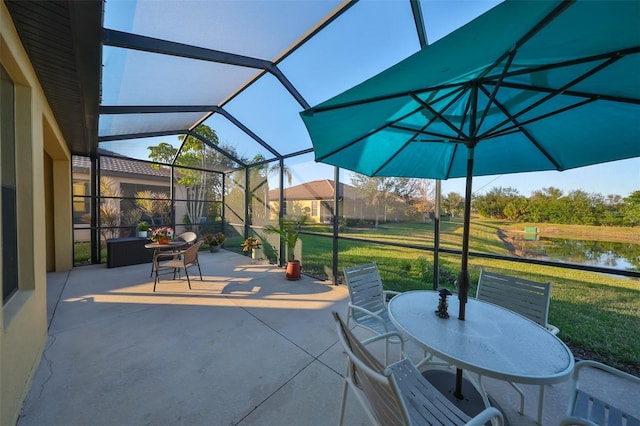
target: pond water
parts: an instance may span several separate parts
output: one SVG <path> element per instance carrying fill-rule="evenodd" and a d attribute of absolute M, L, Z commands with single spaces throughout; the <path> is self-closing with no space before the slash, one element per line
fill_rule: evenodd
<path fill-rule="evenodd" d="M 538 237 L 534 234 L 520 234 L 518 235 L 510 235 L 510 241 L 520 256 L 562 262 L 567 262 L 585 265 L 606 267 L 623 270 L 640 270 L 640 244 L 566 239 L 558 238 Z"/>

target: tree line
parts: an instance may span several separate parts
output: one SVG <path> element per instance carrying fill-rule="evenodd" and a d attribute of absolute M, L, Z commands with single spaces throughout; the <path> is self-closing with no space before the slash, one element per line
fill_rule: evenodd
<path fill-rule="evenodd" d="M 565 196 L 562 190 L 552 187 L 545 188 L 533 192 L 530 197 L 521 196 L 515 188 L 509 188 L 496 187 L 483 195 L 475 196 L 472 202 L 472 209 L 483 217 L 503 219 L 516 222 L 571 224 L 601 226 L 627 226 L 632 227 L 640 224 L 640 189 L 623 198 L 618 195 L 610 195 L 604 196 L 597 193 L 590 193 L 580 190 L 569 191 Z"/>
<path fill-rule="evenodd" d="M 495 187 L 485 194 L 474 196 L 472 200 L 472 210 L 483 217 L 520 222 L 568 224 L 602 226 L 636 226 L 640 224 L 640 189 L 627 196 L 591 194 L 581 190 L 574 190 L 565 194 L 561 189 L 550 187 L 535 191 L 528 198 L 522 195 L 514 188 Z M 367 177 L 359 174 L 352 174 L 351 183 L 376 213 L 376 220 L 384 213 L 393 212 L 393 217 L 404 219 L 415 219 L 417 215 L 425 219 L 434 212 L 435 187 L 433 180 L 424 179 Z M 461 217 L 464 213 L 464 197 L 457 192 L 451 192 L 441 197 L 441 212 L 452 217 Z"/>

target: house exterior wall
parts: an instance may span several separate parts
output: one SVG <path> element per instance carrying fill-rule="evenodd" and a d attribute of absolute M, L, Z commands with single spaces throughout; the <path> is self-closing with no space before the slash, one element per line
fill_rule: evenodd
<path fill-rule="evenodd" d="M 171 187 L 171 180 L 167 179 L 163 181 L 156 178 L 146 178 L 140 174 L 132 174 L 129 176 L 122 176 L 122 173 L 116 175 L 112 175 L 107 171 L 102 171 L 102 176 L 111 178 L 122 190 L 122 184 L 133 184 L 153 186 L 170 195 Z M 78 242 L 83 242 L 90 241 L 90 223 L 74 221 L 73 241 Z M 182 218 L 186 213 L 186 209 L 184 203 L 176 203 L 175 212 L 176 222 L 181 222 Z M 82 181 L 90 182 L 90 175 L 84 172 L 72 171 L 73 182 Z M 174 194 L 176 199 L 186 199 L 186 190 L 184 186 L 178 184 L 174 186 Z M 180 226 L 175 230 L 177 234 L 184 232 L 184 227 Z"/>
<path fill-rule="evenodd" d="M 334 200 L 289 200 L 286 202 L 285 217 L 292 217 L 301 216 L 306 214 L 309 222 L 330 224 L 333 216 L 333 210 Z M 269 201 L 269 219 L 272 221 L 278 221 L 278 216 L 280 203 L 276 201 Z M 340 217 L 356 217 L 350 212 L 344 212 L 344 200 L 339 200 L 339 205 Z M 355 201 L 350 201 L 350 204 L 356 204 L 360 207 L 362 203 Z M 361 206 L 358 211 L 361 215 Z M 316 203 L 314 209 L 314 201 Z"/>
<path fill-rule="evenodd" d="M 4 2 L 0 0 L 0 62 L 15 86 L 16 203 L 18 216 L 18 290 L 8 298 L 0 308 L 0 425 L 15 425 L 47 338 L 46 285 L 46 269 L 50 267 L 58 271 L 69 270 L 73 264 L 71 211 L 70 156 L 36 76 L 21 43 Z M 0 274 L 3 267 L 0 256 Z"/>

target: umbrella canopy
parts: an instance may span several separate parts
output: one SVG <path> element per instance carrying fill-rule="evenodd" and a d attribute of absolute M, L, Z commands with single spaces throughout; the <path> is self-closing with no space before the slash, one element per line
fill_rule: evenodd
<path fill-rule="evenodd" d="M 548 170 L 564 170 L 598 163 L 640 156 L 640 78 L 640 2 L 616 1 L 506 1 L 470 23 L 371 79 L 300 114 L 313 140 L 316 160 L 372 176 L 418 177 L 444 179 L 466 176 L 467 151 L 463 145 L 476 144 L 473 175 L 486 175 Z"/>
<path fill-rule="evenodd" d="M 472 176 L 548 170 L 562 170 L 640 156 L 640 1 L 506 1 L 468 24 L 383 72 L 335 97 L 300 113 L 313 142 L 316 160 L 371 176 L 386 176 L 442 179 L 467 177 L 461 272 L 457 280 L 463 320 L 469 284 L 467 266 Z"/>

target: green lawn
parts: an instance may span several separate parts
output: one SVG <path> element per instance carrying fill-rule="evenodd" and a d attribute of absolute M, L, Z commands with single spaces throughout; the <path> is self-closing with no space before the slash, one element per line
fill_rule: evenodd
<path fill-rule="evenodd" d="M 626 364 L 640 365 L 640 281 L 631 279 L 610 277 L 605 275 L 568 269 L 470 257 L 469 266 L 472 284 L 471 295 L 475 297 L 475 287 L 482 267 L 506 274 L 521 276 L 532 280 L 552 282 L 552 300 L 550 310 L 550 322 L 561 329 L 559 337 L 573 346 L 597 353 L 599 357 L 611 364 L 622 366 Z M 423 250 L 343 240 L 339 240 L 339 271 L 346 266 L 373 261 L 377 262 L 387 289 L 401 291 L 417 289 L 431 289 L 433 285 L 433 252 Z M 386 242 L 433 246 L 433 224 L 383 224 L 380 229 L 349 230 L 340 235 Z M 303 271 L 315 276 L 326 277 L 330 272 L 332 239 L 303 234 Z M 496 235 L 497 229 L 506 225 L 498 221 L 474 219 L 471 229 L 470 251 L 509 255 L 508 251 Z M 455 220 L 441 223 L 441 248 L 461 249 L 462 222 Z M 440 254 L 440 284 L 452 289 L 460 264 L 460 256 Z M 586 238 L 582 230 L 579 238 Z"/>

